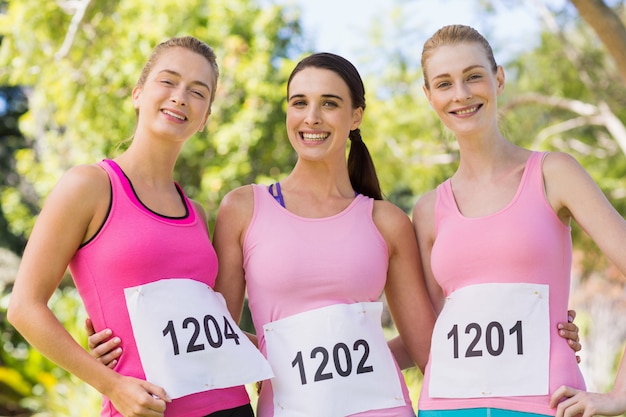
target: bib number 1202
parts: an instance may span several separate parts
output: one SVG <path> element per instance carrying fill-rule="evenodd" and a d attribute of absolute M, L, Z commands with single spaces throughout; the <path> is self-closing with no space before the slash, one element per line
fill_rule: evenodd
<path fill-rule="evenodd" d="M 498 322 L 493 321 L 488 324 L 485 329 L 485 346 L 488 353 L 492 356 L 499 356 L 503 352 L 505 345 L 505 336 L 503 326 Z M 479 323 L 469 323 L 465 328 L 465 334 L 473 333 L 473 337 L 466 350 L 464 357 L 478 357 L 483 356 L 483 351 L 476 348 L 483 334 L 483 329 Z M 522 322 L 518 320 L 508 331 L 509 336 L 515 337 L 517 345 L 517 355 L 523 355 L 523 345 Z M 459 359 L 459 333 L 458 325 L 455 324 L 447 335 L 448 339 L 453 339 L 453 344 L 454 358 Z"/>
<path fill-rule="evenodd" d="M 346 377 L 352 374 L 353 368 L 352 354 L 348 346 L 344 343 L 337 343 L 332 350 L 332 354 L 334 367 L 338 375 L 342 377 Z M 314 376 L 314 382 L 325 380 L 332 379 L 334 374 L 331 372 L 325 372 L 330 358 L 330 352 L 324 347 L 319 346 L 312 349 L 310 356 L 314 360 L 317 356 L 321 356 L 321 361 Z M 360 359 L 356 367 L 356 374 L 360 374 L 373 372 L 373 367 L 366 364 L 370 351 L 369 344 L 364 339 L 359 339 L 353 345 L 352 351 L 358 352 L 361 351 Z M 295 358 L 292 362 L 292 367 L 298 367 L 302 386 L 307 384 L 307 378 L 302 351 L 298 351 Z"/>
<path fill-rule="evenodd" d="M 206 344 L 197 342 L 200 336 L 201 327 L 203 328 L 206 339 L 209 344 L 212 348 L 217 348 L 221 347 L 225 340 L 232 339 L 236 345 L 240 345 L 239 336 L 235 331 L 225 316 L 223 316 L 223 326 L 220 326 L 216 318 L 211 315 L 206 315 L 203 320 L 202 326 L 196 318 L 192 317 L 185 318 L 182 323 L 182 327 L 185 329 L 192 327 L 193 332 L 186 349 L 187 353 L 204 350 Z M 166 326 L 163 330 L 163 337 L 170 335 L 174 353 L 174 355 L 179 355 L 180 349 L 176 330 L 173 321 L 169 320 Z"/>

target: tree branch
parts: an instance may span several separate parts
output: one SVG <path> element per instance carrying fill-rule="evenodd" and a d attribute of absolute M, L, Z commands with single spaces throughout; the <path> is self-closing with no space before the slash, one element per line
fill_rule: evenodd
<path fill-rule="evenodd" d="M 569 0 L 578 10 L 580 16 L 591 26 L 615 61 L 618 70 L 622 79 L 626 82 L 626 49 L 626 28 L 617 15 L 605 4 L 603 0 Z"/>
<path fill-rule="evenodd" d="M 59 60 L 63 58 L 68 54 L 80 25 L 84 17 L 86 11 L 91 1 L 92 0 L 75 0 L 64 3 L 60 3 L 60 6 L 69 10 L 74 10 L 74 13 L 63 43 L 60 49 L 55 55 L 55 59 Z"/>
<path fill-rule="evenodd" d="M 534 145 L 537 145 L 549 136 L 571 130 L 586 125 L 593 125 L 604 126 L 620 147 L 623 153 L 626 154 L 626 128 L 617 116 L 613 113 L 608 105 L 604 101 L 600 101 L 597 106 L 576 100 L 547 96 L 536 93 L 529 93 L 520 95 L 509 101 L 506 105 L 502 107 L 502 111 L 506 112 L 523 105 L 532 104 L 538 104 L 570 111 L 580 116 L 580 117 L 570 119 L 548 127 L 544 129 L 537 135 Z"/>

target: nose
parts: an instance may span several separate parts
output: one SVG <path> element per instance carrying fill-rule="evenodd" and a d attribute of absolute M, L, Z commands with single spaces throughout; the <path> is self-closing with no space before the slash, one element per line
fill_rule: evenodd
<path fill-rule="evenodd" d="M 307 112 L 305 119 L 305 123 L 309 125 L 315 125 L 320 123 L 321 121 L 319 110 L 318 108 L 314 106 L 310 106 Z"/>
<path fill-rule="evenodd" d="M 187 91 L 184 87 L 180 87 L 173 90 L 170 99 L 170 101 L 181 106 L 185 106 L 187 101 Z"/>
<path fill-rule="evenodd" d="M 455 95 L 455 100 L 458 101 L 465 101 L 471 99 L 473 95 L 472 94 L 471 89 L 464 83 L 458 83 L 456 84 Z"/>

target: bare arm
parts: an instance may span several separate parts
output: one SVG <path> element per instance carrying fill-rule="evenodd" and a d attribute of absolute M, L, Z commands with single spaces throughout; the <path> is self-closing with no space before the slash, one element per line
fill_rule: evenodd
<path fill-rule="evenodd" d="M 12 293 L 8 310 L 8 319 L 26 340 L 49 359 L 91 385 L 110 399 L 119 411 L 128 416 L 160 416 L 166 407 L 164 402 L 153 398 L 150 394 L 155 394 L 162 398 L 167 398 L 163 390 L 147 382 L 121 376 L 94 360 L 72 337 L 54 315 L 47 304 L 62 278 L 73 255 L 83 241 L 94 233 L 100 225 L 107 207 L 109 191 L 108 178 L 100 168 L 91 165 L 75 167 L 68 171 L 50 194 L 38 218 L 25 250 Z"/>
<path fill-rule="evenodd" d="M 221 202 L 216 221 L 213 242 L 219 261 L 219 270 L 215 286 L 215 290 L 223 295 L 230 313 L 236 322 L 240 321 L 243 308 L 245 293 L 245 279 L 243 265 L 243 243 L 246 231 L 253 213 L 253 192 L 251 186 L 244 186 L 228 193 Z"/>
<path fill-rule="evenodd" d="M 443 293 L 432 272 L 431 265 L 431 255 L 435 237 L 435 205 L 436 195 L 435 191 L 430 191 L 420 198 L 416 204 L 413 211 L 412 218 L 413 225 L 419 246 L 424 278 L 427 286 L 429 295 L 437 315 L 440 313 L 445 301 Z"/>
<path fill-rule="evenodd" d="M 432 333 L 435 317 L 421 272 L 422 271 L 417 243 L 409 218 L 398 208 L 387 202 L 376 201 L 374 211 L 374 221 L 387 243 L 389 254 L 389 264 L 385 292 L 392 317 L 401 337 L 401 344 L 405 347 L 411 359 L 423 372 L 428 359 Z M 406 359 L 396 358 L 402 368 Z"/>
<path fill-rule="evenodd" d="M 564 223 L 572 217 L 594 241 L 608 258 L 619 268 L 622 273 L 626 274 L 626 222 L 622 216 L 615 210 L 593 180 L 574 158 L 564 153 L 551 153 L 545 159 L 543 169 L 548 200 Z M 618 415 L 626 412 L 626 359 L 623 355 L 613 388 L 610 392 L 603 394 L 590 393 L 576 390 L 566 386 L 561 387 L 553 394 L 551 404 L 554 408 L 558 403 L 557 416 L 570 416 L 579 414 L 585 417 L 598 414 L 609 415 Z"/>
<path fill-rule="evenodd" d="M 624 249 L 626 245 L 626 222 L 610 203 L 606 197 L 588 174 L 572 156 L 562 153 L 550 153 L 544 161 L 544 177 L 548 199 L 553 208 L 564 221 L 568 221 L 571 216 L 594 241 L 606 256 L 619 268 L 622 273 L 626 275 L 626 253 Z"/>
<path fill-rule="evenodd" d="M 565 386 L 559 387 L 551 397 L 550 407 L 557 408 L 556 417 L 565 417 L 576 416 L 589 417 L 597 415 L 612 416 L 617 416 L 626 413 L 626 360 L 626 349 L 622 355 L 623 355 L 613 388 L 609 393 L 602 394 L 582 391 Z"/>

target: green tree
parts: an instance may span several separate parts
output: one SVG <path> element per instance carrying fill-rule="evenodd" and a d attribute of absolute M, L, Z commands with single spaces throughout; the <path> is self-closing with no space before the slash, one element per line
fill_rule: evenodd
<path fill-rule="evenodd" d="M 189 195 L 205 205 L 212 221 L 219 201 L 226 192 L 236 186 L 261 179 L 268 175 L 278 176 L 292 163 L 291 150 L 284 136 L 283 89 L 287 72 L 292 66 L 290 56 L 302 53 L 298 12 L 286 7 L 270 6 L 262 8 L 253 0 L 174 0 L 120 2 L 112 0 L 86 0 L 64 3 L 51 0 L 6 1 L 6 10 L 0 16 L 0 85 L 22 86 L 28 94 L 29 110 L 19 120 L 25 143 L 1 147 L 9 163 L 0 167 L 16 179 L 8 182 L 9 174 L 1 179 L 0 214 L 11 236 L 24 242 L 45 197 L 68 167 L 114 156 L 133 132 L 135 117 L 130 95 L 145 60 L 156 44 L 172 36 L 193 35 L 214 46 L 221 72 L 216 100 L 207 129 L 187 143 L 175 175 Z M 2 393 L 11 392 L 10 399 L 0 395 L 0 404 L 9 402 L 34 411 L 48 410 L 51 415 L 93 414 L 93 391 L 48 362 L 26 344 L 7 324 L 5 314 L 10 285 L 2 291 L 0 307 L 0 332 L 3 348 L 0 354 L 0 385 Z M 71 280 L 66 277 L 53 302 L 60 318 L 84 344 L 80 304 Z M 60 397 L 69 393 L 76 395 L 70 408 Z"/>

